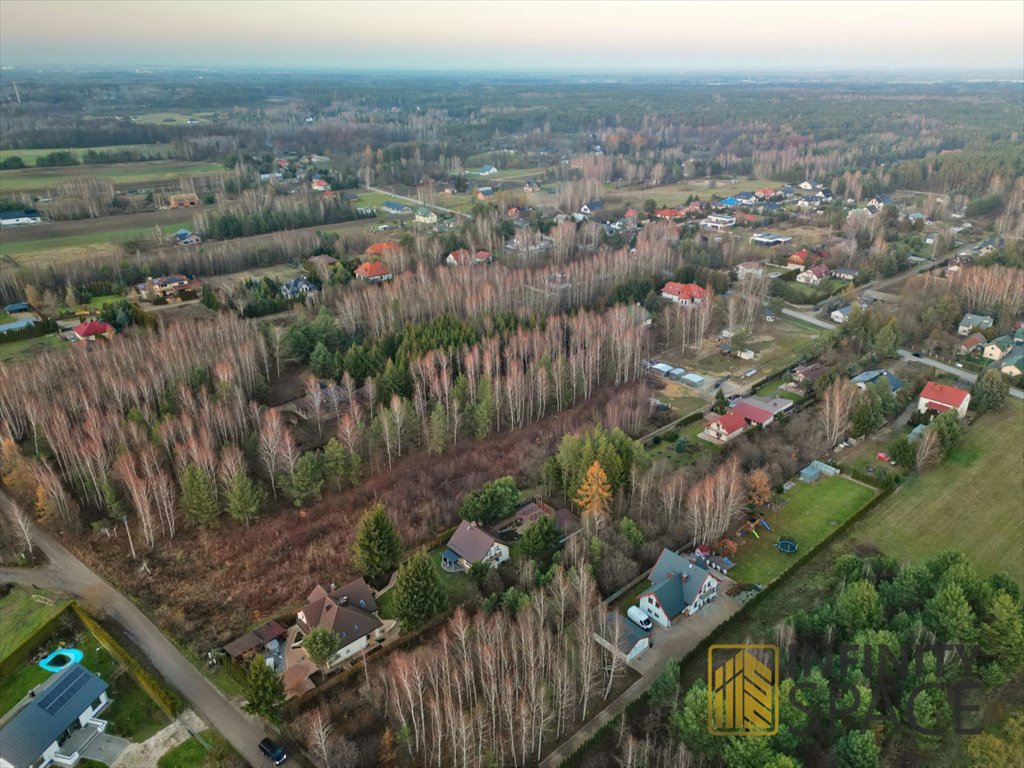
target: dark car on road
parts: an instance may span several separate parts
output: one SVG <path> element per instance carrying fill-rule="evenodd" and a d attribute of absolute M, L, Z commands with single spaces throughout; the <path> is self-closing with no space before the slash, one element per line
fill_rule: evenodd
<path fill-rule="evenodd" d="M 276 765 L 282 765 L 287 759 L 287 755 L 282 747 L 268 738 L 264 738 L 259 744 L 259 749 L 265 755 Z"/>

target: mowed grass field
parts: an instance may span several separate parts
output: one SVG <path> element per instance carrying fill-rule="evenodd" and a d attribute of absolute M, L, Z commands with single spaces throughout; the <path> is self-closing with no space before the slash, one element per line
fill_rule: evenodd
<path fill-rule="evenodd" d="M 944 464 L 928 473 L 912 478 L 851 528 L 849 535 L 855 543 L 875 546 L 887 554 L 904 561 L 919 562 L 947 549 L 963 550 L 982 575 L 1005 570 L 1024 586 L 1024 450 L 1024 404 L 1011 398 L 1003 410 L 983 415 L 968 429 L 963 446 Z"/>
<path fill-rule="evenodd" d="M 116 184 L 139 184 L 177 178 L 182 176 L 197 175 L 223 171 L 223 166 L 217 163 L 170 160 L 155 160 L 131 163 L 83 165 L 49 168 L 30 168 L 0 171 L 0 195 L 25 191 L 37 191 L 73 180 L 87 178 L 101 178 Z"/>
<path fill-rule="evenodd" d="M 67 596 L 50 591 L 35 589 L 31 590 L 15 585 L 10 592 L 0 599 L 0 627 L 5 628 L 0 634 L 0 659 L 4 659 L 29 638 L 48 621 L 61 612 L 68 601 Z M 49 599 L 53 605 L 48 605 L 43 602 L 38 602 L 32 599 L 33 594 Z"/>
<path fill-rule="evenodd" d="M 730 577 L 739 582 L 768 584 L 801 560 L 801 551 L 806 552 L 823 540 L 832 530 L 850 518 L 874 497 L 875 490 L 849 479 L 838 477 L 825 477 L 813 484 L 798 483 L 783 495 L 787 503 L 781 510 L 767 514 L 764 518 L 773 530 L 768 530 L 759 524 L 755 529 L 760 539 L 748 533 L 741 537 L 734 537 L 741 543 L 734 559 L 736 566 L 730 573 Z M 798 550 L 795 554 L 784 554 L 774 546 L 780 537 L 797 542 Z"/>
<path fill-rule="evenodd" d="M 125 144 L 123 145 L 108 145 L 104 146 L 75 148 L 69 147 L 55 147 L 39 149 L 22 149 L 0 150 L 0 162 L 14 156 L 20 157 L 28 165 L 33 165 L 38 157 L 61 151 L 72 151 L 80 161 L 85 153 L 90 150 L 97 152 L 109 152 L 129 150 L 144 153 L 146 157 L 165 158 L 173 149 L 172 145 L 164 144 Z"/>
<path fill-rule="evenodd" d="M 21 264 L 58 261 L 70 258 L 82 258 L 98 252 L 109 252 L 117 243 L 152 238 L 155 230 L 151 227 L 134 228 L 122 228 L 66 237 L 48 238 L 11 243 L 0 241 L 0 253 L 13 257 Z M 190 214 L 180 221 L 163 225 L 160 231 L 169 236 L 183 227 L 188 228 L 192 223 Z"/>

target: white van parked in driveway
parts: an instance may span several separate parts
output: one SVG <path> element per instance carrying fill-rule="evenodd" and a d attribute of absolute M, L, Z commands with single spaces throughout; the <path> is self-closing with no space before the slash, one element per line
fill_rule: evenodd
<path fill-rule="evenodd" d="M 627 614 L 628 618 L 645 631 L 652 631 L 653 625 L 651 618 L 638 606 L 633 606 L 628 609 Z"/>

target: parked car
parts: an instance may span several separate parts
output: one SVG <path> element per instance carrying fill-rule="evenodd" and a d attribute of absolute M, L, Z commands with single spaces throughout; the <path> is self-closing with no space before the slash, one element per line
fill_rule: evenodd
<path fill-rule="evenodd" d="M 259 744 L 260 751 L 265 755 L 277 766 L 283 764 L 287 759 L 287 755 L 282 747 L 268 738 L 264 738 Z"/>
<path fill-rule="evenodd" d="M 881 461 L 885 462 L 890 461 L 890 457 L 884 452 L 880 452 L 876 454 L 876 458 Z"/>
<path fill-rule="evenodd" d="M 652 630 L 653 626 L 651 618 L 638 606 L 632 606 L 627 610 L 627 615 L 630 620 L 642 629 L 646 631 Z"/>

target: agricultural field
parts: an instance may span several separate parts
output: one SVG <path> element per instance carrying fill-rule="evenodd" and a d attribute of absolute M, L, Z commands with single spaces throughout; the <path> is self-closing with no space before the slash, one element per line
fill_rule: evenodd
<path fill-rule="evenodd" d="M 113 230 L 102 230 L 86 234 L 53 238 L 47 238 L 10 243 L 5 242 L 0 248 L 5 256 L 14 258 L 19 264 L 51 262 L 86 257 L 99 253 L 108 253 L 118 244 L 134 240 L 145 240 L 154 238 L 154 230 L 150 227 L 133 227 Z M 191 226 L 191 217 L 176 222 L 160 226 L 163 234 L 169 236 L 179 229 Z M 169 241 L 160 244 L 166 245 Z"/>
<path fill-rule="evenodd" d="M 214 113 L 191 113 L 169 112 L 155 112 L 132 116 L 132 120 L 137 123 L 148 124 L 187 124 L 189 120 L 196 120 L 201 124 L 205 124 L 211 122 L 215 117 Z"/>
<path fill-rule="evenodd" d="M 1011 398 L 1001 411 L 983 415 L 967 430 L 963 445 L 941 466 L 923 475 L 913 477 L 850 530 L 849 537 L 855 544 L 872 545 L 901 560 L 916 562 L 924 560 L 946 549 L 964 550 L 982 575 L 1005 570 L 1024 586 L 1024 561 L 1019 550 L 1014 551 L 1013 542 L 1019 543 L 1021 526 L 1021 447 L 1024 443 L 1024 405 Z"/>
<path fill-rule="evenodd" d="M 199 161 L 156 160 L 144 162 L 66 166 L 51 168 L 30 168 L 0 171 L 0 186 L 5 194 L 30 191 L 41 191 L 65 182 L 87 178 L 98 178 L 107 180 L 114 184 L 144 184 L 186 176 L 220 172 L 224 170 L 221 164 Z"/>
<path fill-rule="evenodd" d="M 46 349 L 61 347 L 66 344 L 56 333 L 43 336 L 12 341 L 3 341 L 0 336 L 0 363 L 10 363 L 29 359 Z"/>
<path fill-rule="evenodd" d="M 772 530 L 759 525 L 754 528 L 759 538 L 749 533 L 735 538 L 741 546 L 733 559 L 737 564 L 729 576 L 738 582 L 768 584 L 800 560 L 800 550 L 794 555 L 781 553 L 775 546 L 779 538 L 786 538 L 796 542 L 799 548 L 807 551 L 825 538 L 832 529 L 849 519 L 875 496 L 875 490 L 852 480 L 838 477 L 824 477 L 813 485 L 799 482 L 782 496 L 784 504 L 779 511 L 768 513 L 765 517 Z"/>
<path fill-rule="evenodd" d="M 71 151 L 80 162 L 85 153 L 90 150 L 96 152 L 136 151 L 154 159 L 165 158 L 173 151 L 174 147 L 168 144 L 122 144 L 91 147 L 74 148 L 70 147 L 55 147 L 40 149 L 20 149 L 0 150 L 0 161 L 16 156 L 21 158 L 28 165 L 33 165 L 37 158 L 57 151 Z"/>

